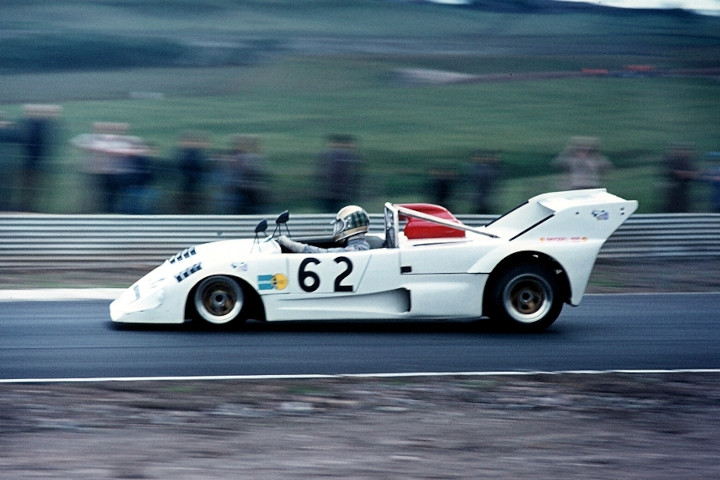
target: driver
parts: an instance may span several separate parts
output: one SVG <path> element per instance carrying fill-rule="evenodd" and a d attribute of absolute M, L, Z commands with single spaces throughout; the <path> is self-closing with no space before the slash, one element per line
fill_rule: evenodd
<path fill-rule="evenodd" d="M 282 247 L 291 252 L 296 253 L 317 253 L 351 251 L 360 251 L 369 250 L 370 246 L 365 236 L 369 228 L 369 218 L 365 210 L 359 206 L 352 205 L 343 207 L 337 214 L 334 224 L 334 229 L 333 240 L 338 243 L 345 242 L 345 246 L 327 249 L 294 241 L 284 235 L 279 236 L 277 241 Z"/>

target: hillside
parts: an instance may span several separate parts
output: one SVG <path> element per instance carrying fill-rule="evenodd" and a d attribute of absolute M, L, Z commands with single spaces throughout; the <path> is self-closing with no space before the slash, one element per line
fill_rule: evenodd
<path fill-rule="evenodd" d="M 68 71 L 148 67 L 234 66 L 254 64 L 280 54 L 324 55 L 329 54 L 385 54 L 433 53 L 481 55 L 502 50 L 505 55 L 561 54 L 571 45 L 573 53 L 582 54 L 626 52 L 628 47 L 641 55 L 661 39 L 686 48 L 718 43 L 720 19 L 699 16 L 679 11 L 631 11 L 547 0 L 525 0 L 514 2 L 479 0 L 464 8 L 408 2 L 365 0 L 350 3 L 336 0 L 297 3 L 285 0 L 236 2 L 221 0 L 206 2 L 183 0 L 172 0 L 160 3 L 74 1 L 59 3 L 9 0 L 0 7 L 0 28 L 3 44 L 0 54 L 0 73 Z M 664 37 L 669 30 L 674 38 Z"/>

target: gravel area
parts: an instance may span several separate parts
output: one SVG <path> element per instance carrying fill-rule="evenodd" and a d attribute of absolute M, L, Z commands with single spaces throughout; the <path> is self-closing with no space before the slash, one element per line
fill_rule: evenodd
<path fill-rule="evenodd" d="M 687 259 L 671 257 L 655 259 L 632 258 L 622 259 L 598 259 L 590 278 L 587 293 L 650 293 L 673 292 L 720 292 L 720 258 L 701 258 Z"/>
<path fill-rule="evenodd" d="M 272 479 L 341 478 L 346 479 L 393 478 L 506 478 L 641 479 L 720 478 L 720 414 L 720 375 L 688 373 L 658 375 L 582 374 L 480 377 L 402 378 L 398 379 L 340 378 L 305 380 L 125 383 L 28 385 L 24 384 L 0 385 L 0 396 L 5 406 L 0 414 L 0 470 L 7 479 Z"/>

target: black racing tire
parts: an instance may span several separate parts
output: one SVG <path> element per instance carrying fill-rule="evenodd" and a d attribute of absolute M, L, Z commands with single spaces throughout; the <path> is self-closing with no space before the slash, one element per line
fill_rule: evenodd
<path fill-rule="evenodd" d="M 241 315 L 245 301 L 245 295 L 242 287 L 237 280 L 226 276 L 218 275 L 206 278 L 199 283 L 195 289 L 192 298 L 192 305 L 199 318 L 212 325 L 226 325 L 242 319 Z"/>
<path fill-rule="evenodd" d="M 485 301 L 486 310 L 490 318 L 499 325 L 517 332 L 538 332 L 547 328 L 556 320 L 560 313 L 564 302 L 557 276 L 552 269 L 536 263 L 526 263 L 512 266 L 500 272 L 496 277 L 491 279 Z"/>

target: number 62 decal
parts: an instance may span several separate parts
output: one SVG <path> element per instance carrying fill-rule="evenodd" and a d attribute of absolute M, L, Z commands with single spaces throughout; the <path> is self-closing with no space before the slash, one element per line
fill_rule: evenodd
<path fill-rule="evenodd" d="M 314 271 L 312 267 L 320 264 L 322 262 L 318 259 L 313 257 L 308 257 L 300 263 L 298 274 L 298 282 L 303 291 L 310 293 L 315 292 L 320 287 L 321 281 L 320 276 Z M 339 265 L 344 264 L 344 269 L 334 278 L 334 292 L 353 292 L 353 285 L 347 285 L 342 282 L 353 272 L 353 265 L 349 258 L 342 256 L 334 258 L 334 262 Z"/>

